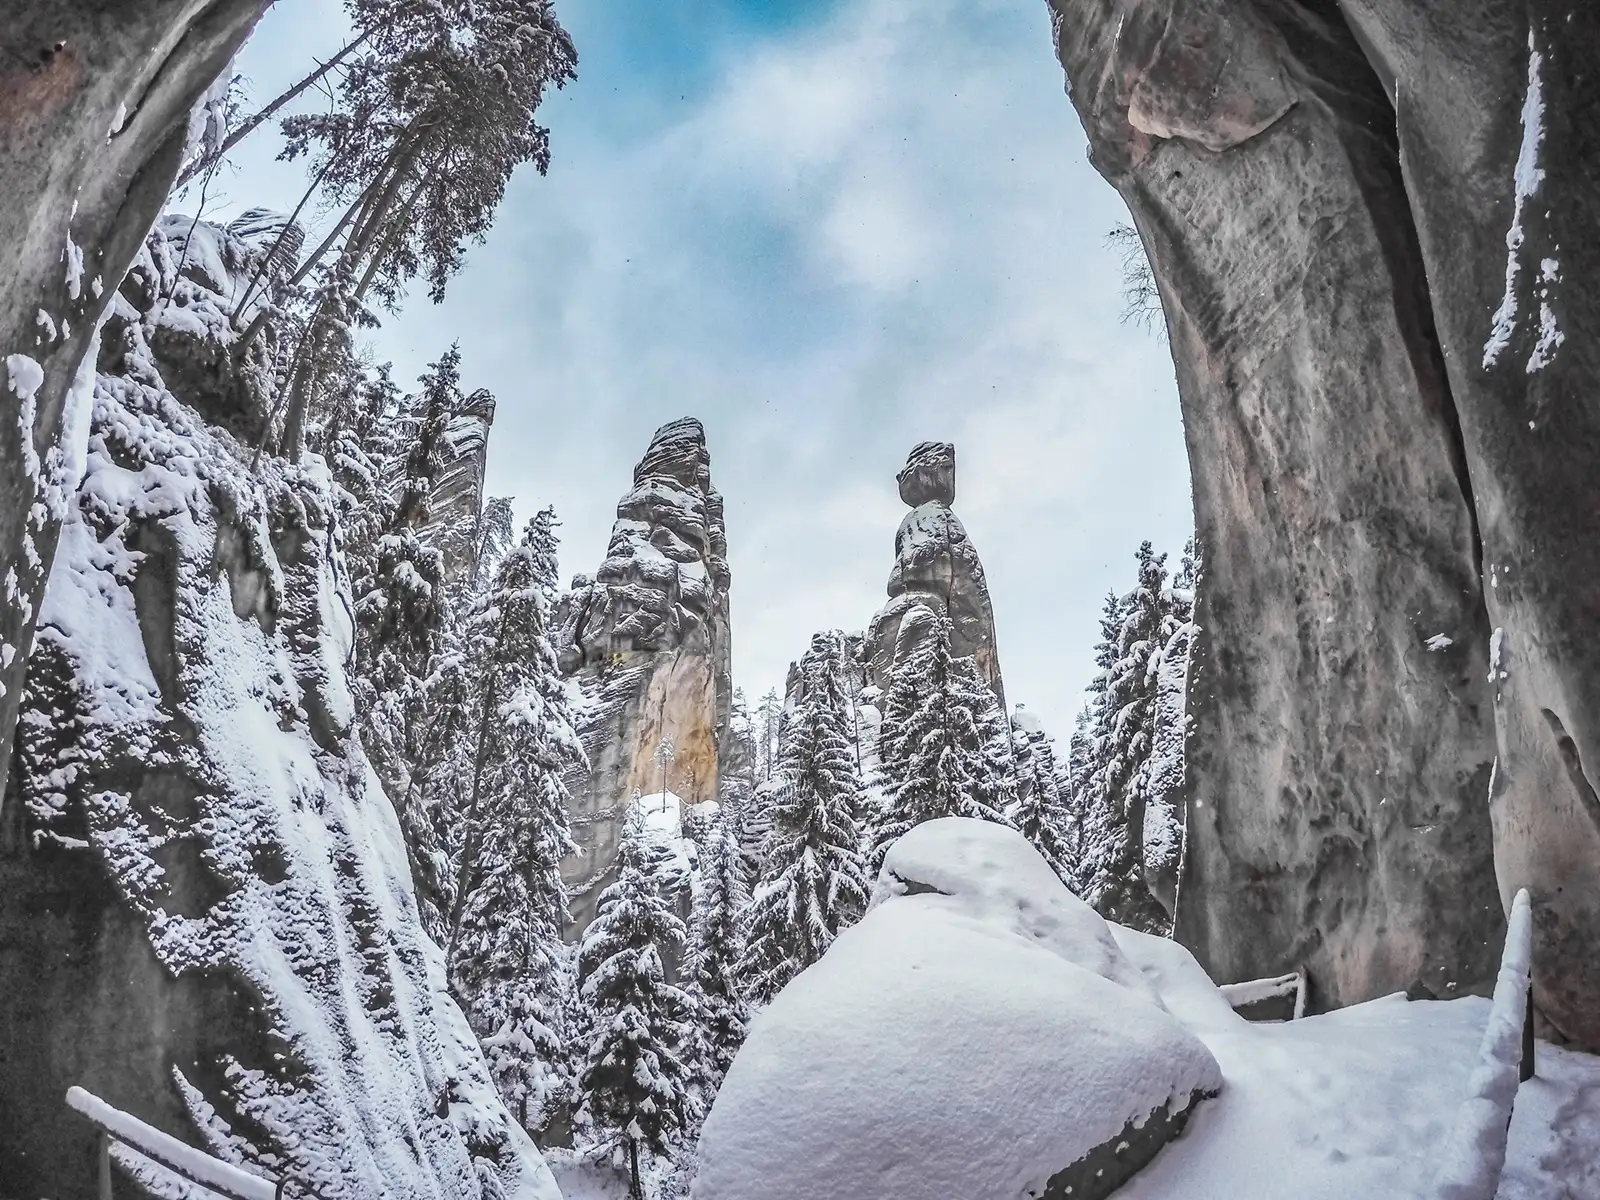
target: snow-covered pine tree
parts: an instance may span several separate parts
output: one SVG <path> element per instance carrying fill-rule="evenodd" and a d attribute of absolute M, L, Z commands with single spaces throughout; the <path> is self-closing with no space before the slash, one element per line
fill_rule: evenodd
<path fill-rule="evenodd" d="M 578 952 L 578 993 L 590 1034 L 577 1079 L 578 1116 L 627 1155 L 631 1198 L 643 1200 L 639 1158 L 640 1148 L 659 1156 L 669 1154 L 695 1118 L 691 1061 L 695 1040 L 695 1015 L 692 995 L 666 981 L 662 950 L 685 940 L 684 926 L 663 898 L 650 866 L 638 810 L 632 809 L 618 849 L 617 878 L 600 896 L 596 918 L 585 931 Z"/>
<path fill-rule="evenodd" d="M 1193 630 L 1193 601 L 1197 570 L 1195 547 L 1192 538 L 1185 548 L 1165 597 L 1169 635 L 1146 669 L 1154 690 L 1152 747 L 1144 773 L 1143 868 L 1148 887 L 1166 910 L 1174 911 L 1185 836 L 1187 807 L 1184 791 L 1188 662 Z"/>
<path fill-rule="evenodd" d="M 284 453 L 296 459 L 307 418 L 322 402 L 330 367 L 356 324 L 375 323 L 369 300 L 394 309 L 414 276 L 425 274 L 435 303 L 462 264 L 465 244 L 484 237 L 515 167 L 531 161 L 542 174 L 549 164 L 549 132 L 533 118 L 547 88 L 561 86 L 575 75 L 576 53 L 549 0 L 481 0 L 471 4 L 430 0 L 350 0 L 353 20 L 366 36 L 363 46 L 345 61 L 330 111 L 285 118 L 286 158 L 311 157 L 315 179 L 310 190 L 343 209 L 328 237 L 303 260 L 290 283 L 316 276 L 315 297 L 303 321 L 286 392 Z M 247 345 L 259 331 L 254 322 L 241 341 Z"/>
<path fill-rule="evenodd" d="M 400 459 L 398 485 L 381 532 L 355 555 L 356 651 L 353 678 L 364 746 L 389 795 L 395 796 L 425 922 L 437 936 L 450 881 L 440 875 L 443 855 L 438 829 L 450 823 L 448 815 L 430 811 L 427 790 L 414 787 L 410 775 L 421 756 L 421 735 L 440 719 L 436 698 L 430 702 L 428 680 L 453 635 L 455 616 L 449 601 L 443 556 L 419 536 L 429 517 L 431 494 L 442 468 L 446 430 L 460 403 L 459 350 L 454 346 L 422 376 L 422 393 L 404 403 L 403 427 L 392 435 L 391 450 Z M 392 426 L 401 420 L 391 414 L 385 424 Z"/>
<path fill-rule="evenodd" d="M 776 688 L 771 688 L 761 697 L 755 719 L 755 731 L 757 742 L 757 760 L 756 771 L 757 783 L 764 782 L 771 778 L 777 766 L 780 735 L 784 710 L 783 700 Z"/>
<path fill-rule="evenodd" d="M 568 915 L 559 864 L 571 850 L 563 774 L 583 757 L 547 631 L 548 612 L 557 577 L 554 513 L 547 508 L 531 520 L 520 543 L 504 556 L 491 589 L 480 599 L 467 623 L 468 701 L 473 717 L 465 744 L 455 752 L 472 764 L 463 777 L 469 786 L 461 813 L 461 848 L 448 948 L 449 980 L 483 1046 L 501 1094 L 530 1130 L 542 1128 L 563 1091 L 566 1069 L 561 1034 L 562 932 Z"/>
<path fill-rule="evenodd" d="M 1107 663 L 1098 677 L 1093 707 L 1094 765 L 1084 806 L 1088 817 L 1089 849 L 1088 901 L 1107 918 L 1149 932 L 1166 933 L 1171 919 L 1151 894 L 1144 873 L 1143 831 L 1149 760 L 1154 739 L 1156 681 L 1151 672 L 1151 661 L 1176 629 L 1168 610 L 1165 560 L 1147 540 L 1137 550 L 1138 580 L 1133 592 L 1115 604 L 1122 618 L 1113 638 L 1103 638 L 1096 660 Z"/>
<path fill-rule="evenodd" d="M 744 910 L 749 898 L 742 865 L 742 852 L 726 807 L 708 827 L 700 857 L 700 885 L 693 912 L 691 949 L 686 966 L 699 1006 L 700 1050 L 696 1066 L 701 1097 L 707 1103 L 714 1096 L 745 1036 L 749 1014 L 738 984 L 738 964 L 744 948 Z"/>
<path fill-rule="evenodd" d="M 1072 865 L 1073 855 L 1067 805 L 1061 793 L 1058 767 L 1052 741 L 1037 718 L 1018 703 L 1012 719 L 1016 789 L 1016 798 L 1008 814 L 1011 821 L 1036 849 L 1062 881 L 1070 887 L 1074 881 Z"/>
<path fill-rule="evenodd" d="M 1005 812 L 1011 806 L 1013 789 L 1009 768 L 1009 733 L 1004 753 L 995 750 L 997 701 L 970 660 L 952 655 L 950 622 L 946 617 L 920 605 L 905 613 L 901 626 L 903 639 L 909 629 L 921 635 L 915 646 L 896 663 L 884 704 L 880 749 L 885 791 L 883 820 L 872 832 L 868 868 L 875 873 L 893 841 L 923 821 L 949 816 L 970 817 L 1008 824 Z M 1001 712 L 999 728 L 1010 729 Z"/>
<path fill-rule="evenodd" d="M 1095 765 L 1092 706 L 1087 704 L 1076 714 L 1074 730 L 1069 740 L 1067 762 L 1059 768 L 1058 787 L 1064 803 L 1070 851 L 1068 882 L 1075 894 L 1082 898 L 1089 894 L 1092 833 L 1091 815 L 1086 808 L 1092 793 L 1090 783 Z"/>
<path fill-rule="evenodd" d="M 861 836 L 858 820 L 860 786 L 850 734 L 850 714 L 840 686 L 835 656 L 821 652 L 802 661 L 803 689 L 795 708 L 784 719 L 777 769 L 766 787 L 771 793 L 764 873 L 754 889 L 747 925 L 747 943 L 739 970 L 751 1003 L 765 1004 L 794 976 L 821 957 L 841 929 L 863 912 L 868 896 L 859 850 Z"/>

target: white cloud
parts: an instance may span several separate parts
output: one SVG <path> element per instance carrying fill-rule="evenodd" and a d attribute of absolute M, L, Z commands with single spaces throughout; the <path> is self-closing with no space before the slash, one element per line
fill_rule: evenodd
<path fill-rule="evenodd" d="M 741 48 L 670 124 L 621 132 L 592 117 L 597 97 L 629 82 L 586 74 L 548 106 L 556 156 L 549 176 L 514 179 L 498 225 L 439 309 L 419 297 L 379 341 L 405 378 L 459 337 L 469 383 L 489 386 L 500 398 L 489 485 L 531 507 L 553 501 L 564 521 L 564 570 L 592 571 L 602 557 L 617 499 L 655 426 L 689 412 L 707 422 L 715 480 L 726 496 L 734 595 L 735 678 L 753 694 L 782 683 L 786 666 L 821 626 L 863 627 L 882 600 L 900 513 L 893 477 L 911 444 L 930 437 L 955 440 L 960 457 L 958 509 L 982 553 L 994 595 L 1007 688 L 1064 738 L 1089 675 L 1100 595 L 1132 581 L 1132 551 L 1143 536 L 1176 550 L 1189 528 L 1187 475 L 1167 348 L 1147 334 L 1118 325 L 1120 264 L 1102 238 L 1124 211 L 1083 158 L 1083 134 L 1052 58 L 1047 10 L 1037 0 L 858 0 L 814 27 Z M 564 13 L 583 50 L 583 13 Z"/>

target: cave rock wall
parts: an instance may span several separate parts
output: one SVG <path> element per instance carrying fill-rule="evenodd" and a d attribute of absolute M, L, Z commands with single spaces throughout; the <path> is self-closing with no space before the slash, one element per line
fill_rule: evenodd
<path fill-rule="evenodd" d="M 1319 1003 L 1346 1003 L 1416 983 L 1441 996 L 1492 973 L 1505 899 L 1525 884 L 1535 895 L 1537 1000 L 1559 1029 L 1600 1044 L 1600 814 L 1592 784 L 1600 751 L 1597 599 L 1600 568 L 1594 289 L 1600 146 L 1595 142 L 1597 13 L 1542 3 L 1358 0 L 1302 6 L 1279 1 L 1052 0 L 1057 50 L 1096 165 L 1129 203 L 1163 299 L 1189 446 L 1198 532 L 1205 559 L 1190 680 L 1189 835 L 1176 932 L 1220 979 L 1309 966 Z"/>

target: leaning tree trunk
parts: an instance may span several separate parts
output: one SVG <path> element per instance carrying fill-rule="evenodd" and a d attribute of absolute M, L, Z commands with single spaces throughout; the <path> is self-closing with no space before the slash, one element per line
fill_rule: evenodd
<path fill-rule="evenodd" d="M 1600 146 L 1594 135 L 1600 13 L 1550 0 L 1053 0 L 1058 51 L 1097 166 L 1127 201 L 1150 257 L 1166 313 L 1192 465 L 1196 519 L 1205 559 L 1190 685 L 1189 832 L 1176 932 L 1219 977 L 1240 979 L 1308 964 L 1322 1003 L 1345 1003 L 1419 982 L 1440 995 L 1492 974 L 1504 898 L 1525 884 L 1535 895 L 1537 1001 L 1566 1033 L 1600 1045 L 1600 471 L 1600 354 L 1596 344 Z"/>
<path fill-rule="evenodd" d="M 69 403 L 80 370 L 90 380 L 98 322 L 171 187 L 187 134 L 187 115 L 243 42 L 270 0 L 0 0 L 0 29 L 6 33 L 0 60 L 0 252 L 0 394 L 0 595 L 0 791 L 3 795 L 27 656 L 70 485 L 69 473 L 86 433 L 86 389 Z"/>
<path fill-rule="evenodd" d="M 0 558 L 0 796 L 5 786 L 27 655 L 67 496 L 75 481 L 68 477 L 86 434 L 88 389 L 73 390 L 81 371 L 90 383 L 98 322 L 169 191 L 183 152 L 189 112 L 241 45 L 271 0 L 0 0 L 0 307 Z"/>

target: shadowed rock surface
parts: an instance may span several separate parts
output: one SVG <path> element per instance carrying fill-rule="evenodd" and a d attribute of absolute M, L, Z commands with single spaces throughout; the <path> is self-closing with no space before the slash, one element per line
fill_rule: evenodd
<path fill-rule="evenodd" d="M 658 429 L 634 473 L 633 486 L 620 502 L 606 560 L 592 580 L 579 575 L 556 609 L 553 634 L 560 662 L 581 692 L 576 721 L 591 764 L 587 774 L 570 780 L 572 837 L 579 850 L 562 864 L 576 932 L 591 921 L 600 891 L 610 879 L 623 819 L 633 795 L 673 791 L 688 805 L 717 799 L 732 699 L 728 572 L 722 498 L 711 485 L 709 455 L 701 422 L 686 417 Z M 670 745 L 670 762 L 659 752 L 664 741 Z"/>
<path fill-rule="evenodd" d="M 97 324 L 168 193 L 184 148 L 189 111 L 236 52 L 267 5 L 265 0 L 214 0 L 202 4 L 167 0 L 58 0 L 0 0 L 4 50 L 0 55 L 0 310 L 0 401 L 20 407 L 19 418 L 0 421 L 0 561 L 12 571 L 0 584 L 0 787 L 3 791 L 35 618 L 73 480 L 67 479 L 67 464 L 80 455 L 86 433 Z"/>
<path fill-rule="evenodd" d="M 865 635 L 869 679 L 878 688 L 887 688 L 898 651 L 901 621 L 909 611 L 921 604 L 952 619 L 952 652 L 959 657 L 971 657 L 1004 709 L 1004 690 L 999 664 L 992 609 L 981 561 L 961 522 L 951 509 L 955 496 L 955 447 L 949 443 L 923 442 L 914 447 L 897 478 L 901 499 L 913 509 L 902 520 L 895 538 L 895 560 L 888 583 L 889 602 L 872 618 Z"/>
<path fill-rule="evenodd" d="M 1255 977 L 1309 963 L 1319 1004 L 1349 1003 L 1420 981 L 1442 995 L 1489 975 L 1503 924 L 1501 899 L 1527 884 L 1537 900 L 1537 1000 L 1562 1030 L 1600 1044 L 1600 836 L 1591 775 L 1598 768 L 1600 558 L 1594 283 L 1600 147 L 1595 141 L 1597 13 L 1544 3 L 1353 1 L 1320 4 L 1053 0 L 1057 48 L 1097 166 L 1130 205 L 1163 298 L 1190 451 L 1198 532 L 1205 560 L 1190 681 L 1189 836 L 1176 931 L 1218 978 Z"/>

